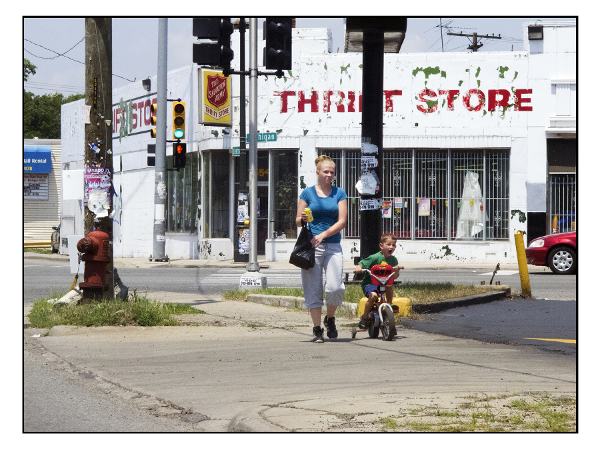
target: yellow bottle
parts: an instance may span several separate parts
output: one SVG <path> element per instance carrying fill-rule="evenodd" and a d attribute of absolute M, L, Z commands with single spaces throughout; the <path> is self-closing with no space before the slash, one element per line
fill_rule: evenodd
<path fill-rule="evenodd" d="M 311 212 L 310 208 L 306 208 L 302 211 L 307 215 L 307 222 L 312 222 L 314 220 Z"/>

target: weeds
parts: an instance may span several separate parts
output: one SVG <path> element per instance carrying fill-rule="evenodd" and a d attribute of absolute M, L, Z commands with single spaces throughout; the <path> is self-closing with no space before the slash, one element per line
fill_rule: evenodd
<path fill-rule="evenodd" d="M 185 304 L 165 303 L 150 300 L 145 296 L 138 296 L 135 292 L 130 297 L 129 301 L 115 300 L 109 300 L 81 305 L 74 305 L 54 306 L 54 302 L 43 299 L 35 302 L 29 316 L 32 328 L 51 328 L 58 325 L 70 325 L 86 327 L 93 326 L 125 326 L 129 325 L 150 326 L 172 326 L 178 323 L 170 315 L 189 314 L 203 314 L 204 312 Z"/>
<path fill-rule="evenodd" d="M 509 432 L 513 431 L 556 432 L 576 432 L 576 399 L 569 397 L 551 397 L 547 394 L 515 394 L 495 396 L 473 396 L 463 397 L 472 401 L 463 403 L 452 409 L 446 409 L 439 407 L 426 407 L 410 408 L 401 411 L 401 416 L 382 418 L 379 422 L 382 426 L 382 431 L 395 431 L 404 432 L 408 431 L 429 432 Z M 505 400 L 509 397 L 519 397 L 509 401 Z"/>

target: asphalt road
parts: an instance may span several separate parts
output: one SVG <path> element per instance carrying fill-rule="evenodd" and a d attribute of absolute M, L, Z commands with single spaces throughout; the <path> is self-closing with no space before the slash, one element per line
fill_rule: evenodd
<path fill-rule="evenodd" d="M 181 267 L 164 267 L 119 269 L 119 274 L 123 282 L 132 291 L 157 290 L 186 293 L 194 293 L 219 295 L 225 290 L 233 289 L 238 286 L 240 277 L 246 270 L 242 268 L 189 268 Z M 49 261 L 41 259 L 26 259 L 24 265 L 24 302 L 28 303 L 55 293 L 67 292 L 74 278 L 66 261 Z M 530 271 L 530 280 L 532 295 L 538 299 L 576 301 L 577 276 L 560 276 L 548 271 Z M 434 270 L 424 269 L 402 270 L 399 279 L 404 282 L 416 281 L 423 282 L 450 282 L 458 284 L 472 284 L 479 285 L 482 281 L 489 284 L 491 277 L 491 272 L 457 268 Z M 261 273 L 267 277 L 267 286 L 272 287 L 282 286 L 289 287 L 301 287 L 300 274 L 298 269 L 281 270 L 277 269 L 261 269 Z M 493 281 L 510 286 L 513 292 L 520 292 L 521 286 L 518 270 L 500 270 L 494 277 Z"/>

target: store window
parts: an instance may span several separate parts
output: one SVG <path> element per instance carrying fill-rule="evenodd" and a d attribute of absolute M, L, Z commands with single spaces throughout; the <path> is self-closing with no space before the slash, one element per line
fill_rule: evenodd
<path fill-rule="evenodd" d="M 298 151 L 274 150 L 270 152 L 273 160 L 272 168 L 273 186 L 272 190 L 273 212 L 273 238 L 281 238 L 296 239 L 297 227 L 295 223 L 298 199 Z"/>
<path fill-rule="evenodd" d="M 229 238 L 229 222 L 230 206 L 229 208 L 230 194 L 229 184 L 230 178 L 229 172 L 230 162 L 230 156 L 228 151 L 212 151 L 203 153 L 204 166 L 203 169 L 203 185 L 208 203 L 208 207 L 204 208 L 203 235 L 204 238 Z"/>
<path fill-rule="evenodd" d="M 166 157 L 165 164 L 167 171 L 167 183 L 168 191 L 166 203 L 166 223 L 168 232 L 197 233 L 198 215 L 200 201 L 199 162 L 198 152 L 186 153 L 186 167 L 177 171 L 173 169 L 173 158 L 169 156 Z"/>
<path fill-rule="evenodd" d="M 577 159 L 577 139 L 547 139 L 549 196 L 548 208 L 550 221 L 550 229 L 549 233 L 555 233 L 572 231 L 576 231 L 576 217 L 577 213 L 576 202 L 577 174 L 576 175 Z"/>
<path fill-rule="evenodd" d="M 399 239 L 480 240 L 495 240 L 508 239 L 509 221 L 509 155 L 507 151 L 480 150 L 476 151 L 448 150 L 386 150 L 384 153 L 381 184 L 383 189 L 382 227 L 384 232 L 393 232 Z M 345 238 L 360 238 L 359 197 L 355 186 L 360 177 L 360 152 L 354 150 L 321 151 L 336 161 L 336 184 L 344 188 L 348 195 L 348 223 L 345 232 Z"/>

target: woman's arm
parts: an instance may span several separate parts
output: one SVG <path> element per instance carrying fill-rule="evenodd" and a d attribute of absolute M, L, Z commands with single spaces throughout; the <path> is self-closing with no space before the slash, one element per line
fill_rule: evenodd
<path fill-rule="evenodd" d="M 308 205 L 306 201 L 305 201 L 301 198 L 299 198 L 297 213 L 296 220 L 296 225 L 299 227 L 303 226 L 302 225 L 302 220 L 307 221 L 307 217 L 303 210 L 308 207 Z"/>

